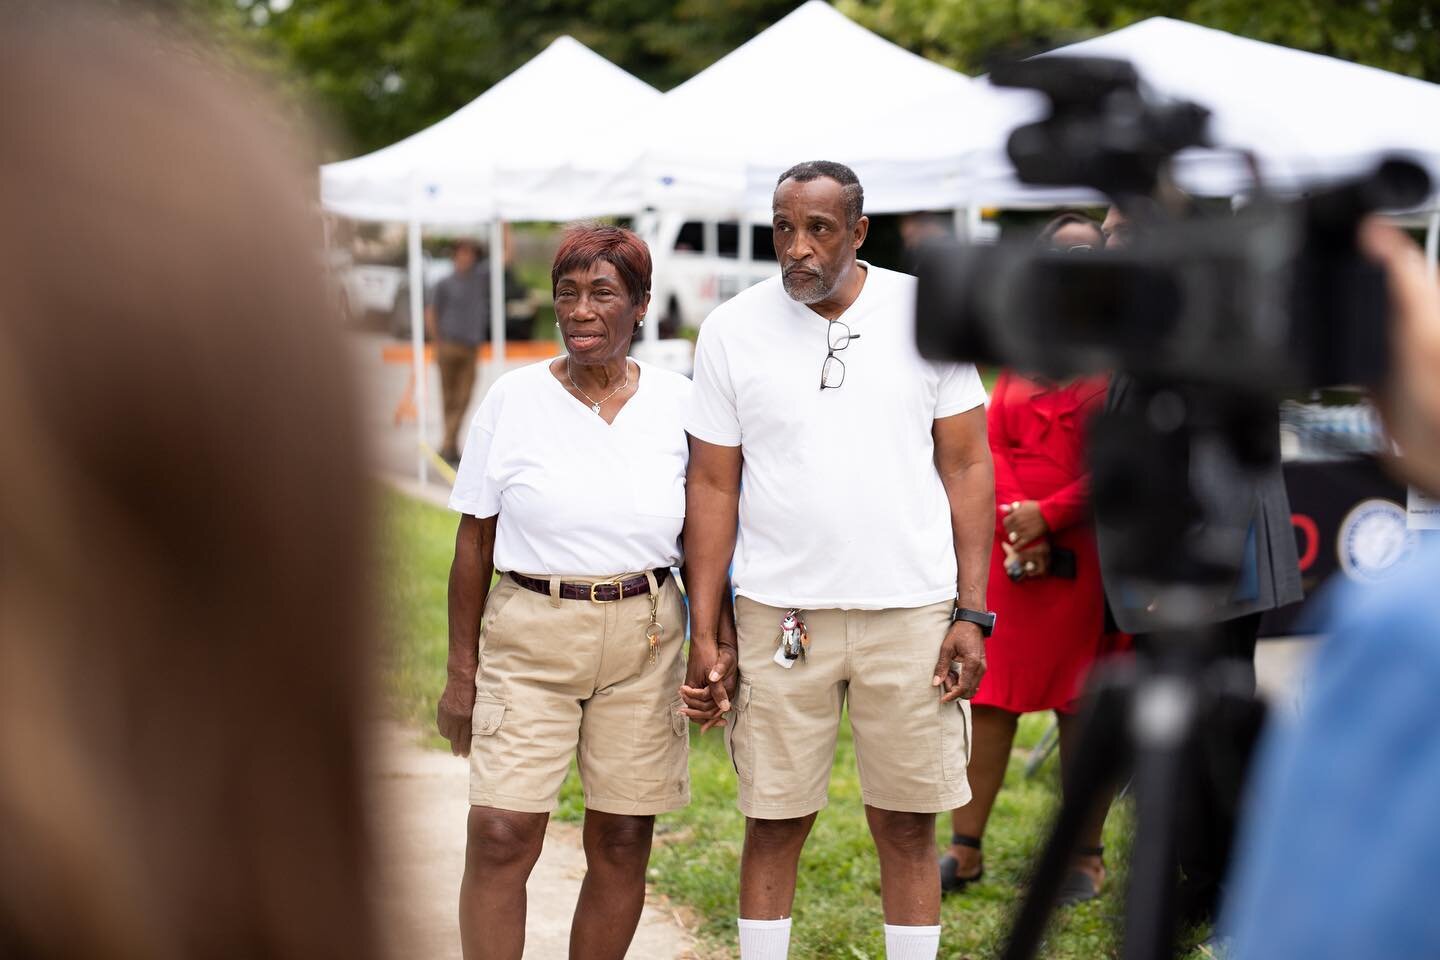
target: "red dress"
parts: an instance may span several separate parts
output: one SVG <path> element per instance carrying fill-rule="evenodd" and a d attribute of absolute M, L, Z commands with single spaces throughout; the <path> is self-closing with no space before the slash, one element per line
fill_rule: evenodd
<path fill-rule="evenodd" d="M 1117 643 L 1105 634 L 1103 590 L 1088 503 L 1088 476 L 1084 463 L 1083 444 L 1087 419 L 1103 406 L 1108 377 L 1091 377 L 1060 385 L 1034 380 L 1007 371 L 999 375 L 988 410 L 988 432 L 995 468 L 997 520 L 988 591 L 988 607 L 997 614 L 997 624 L 986 646 L 987 669 L 973 703 L 1019 713 L 1051 709 L 1072 711 L 1091 663 Z M 1047 576 L 1014 582 L 1004 573 L 1003 526 L 999 504 L 1035 499 L 1050 530 L 1051 547 L 1069 548 L 1076 556 L 1076 579 Z"/>

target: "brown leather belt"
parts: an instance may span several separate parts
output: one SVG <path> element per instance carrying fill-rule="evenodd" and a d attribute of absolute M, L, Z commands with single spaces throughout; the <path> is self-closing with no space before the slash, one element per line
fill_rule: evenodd
<path fill-rule="evenodd" d="M 583 600 L 599 603 L 609 603 L 649 592 L 649 580 L 644 574 L 623 580 L 615 579 L 589 583 L 562 582 L 559 586 L 559 595 L 562 599 Z M 550 583 L 548 579 L 538 579 L 511 572 L 507 575 L 520 586 L 546 596 L 550 596 Z M 670 572 L 668 568 L 658 568 L 653 571 L 657 585 L 662 585 Z"/>

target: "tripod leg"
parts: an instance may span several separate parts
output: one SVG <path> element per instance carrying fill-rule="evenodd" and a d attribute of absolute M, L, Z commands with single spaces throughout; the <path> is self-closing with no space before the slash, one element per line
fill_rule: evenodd
<path fill-rule="evenodd" d="M 1131 852 L 1126 908 L 1124 960 L 1169 960 L 1174 951 L 1176 873 L 1176 835 L 1183 777 L 1196 728 L 1197 690 L 1180 676 L 1159 674 L 1142 683 L 1135 693 L 1132 734 L 1136 743 L 1135 773 L 1136 833 Z"/>
<path fill-rule="evenodd" d="M 1122 765 L 1128 715 L 1130 668 L 1122 668 L 1099 679 L 1092 692 L 1093 699 L 1086 710 L 1079 745 L 1065 785 L 1064 798 L 1011 931 L 1004 953 L 1003 960 L 1028 960 L 1036 955 L 1077 840 L 1094 804 L 1113 786 L 1113 781 Z"/>

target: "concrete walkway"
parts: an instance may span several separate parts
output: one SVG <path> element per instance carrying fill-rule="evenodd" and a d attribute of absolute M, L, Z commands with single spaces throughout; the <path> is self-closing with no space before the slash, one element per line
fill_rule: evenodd
<path fill-rule="evenodd" d="M 417 745 L 413 732 L 396 724 L 382 724 L 373 729 L 375 767 L 370 774 L 373 808 L 377 817 L 380 917 L 389 938 L 389 955 L 400 960 L 461 960 L 456 913 L 460 880 L 463 870 L 467 808 L 468 761 Z M 586 869 L 577 826 L 551 821 L 542 855 L 528 883 L 529 910 L 525 956 L 528 960 L 566 960 L 571 916 Z M 654 897 L 650 898 L 628 956 L 640 960 L 694 960 L 693 940 L 681 927 L 675 913 Z"/>

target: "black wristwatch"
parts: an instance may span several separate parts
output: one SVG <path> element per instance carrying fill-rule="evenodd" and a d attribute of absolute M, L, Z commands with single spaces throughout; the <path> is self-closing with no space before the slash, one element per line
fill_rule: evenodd
<path fill-rule="evenodd" d="M 992 612 L 982 612 L 963 607 L 957 605 L 952 614 L 952 622 L 965 621 L 979 626 L 983 637 L 988 638 L 992 635 L 996 620 L 996 614 Z"/>

